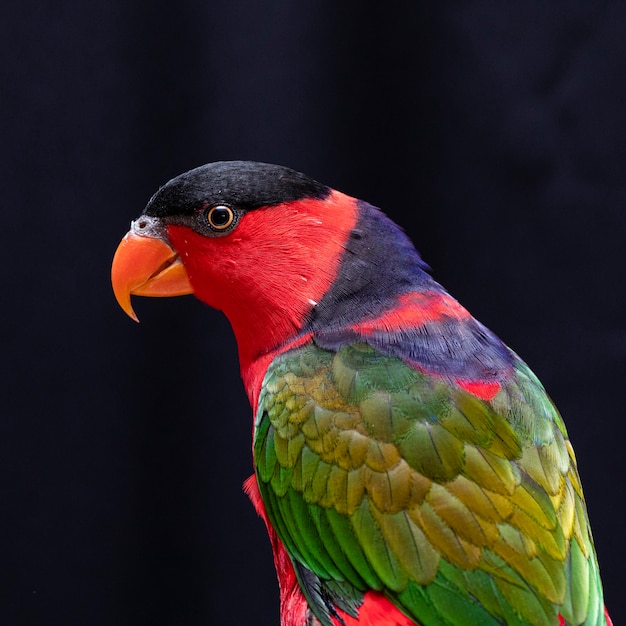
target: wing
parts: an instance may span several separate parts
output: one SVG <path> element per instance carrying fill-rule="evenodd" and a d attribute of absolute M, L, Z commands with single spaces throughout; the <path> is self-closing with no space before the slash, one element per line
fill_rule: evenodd
<path fill-rule="evenodd" d="M 559 613 L 567 624 L 604 624 L 601 585 L 575 459 L 562 420 L 537 379 L 521 361 L 515 360 L 512 372 L 493 399 L 484 401 L 453 382 L 415 370 L 398 357 L 385 355 L 365 343 L 354 343 L 332 351 L 310 344 L 277 357 L 264 379 L 255 431 L 254 453 L 259 486 L 269 517 L 291 557 L 308 601 L 323 624 L 330 624 L 334 605 L 354 616 L 363 593 L 369 589 L 383 591 L 392 602 L 422 626 L 472 624 L 559 624 Z"/>

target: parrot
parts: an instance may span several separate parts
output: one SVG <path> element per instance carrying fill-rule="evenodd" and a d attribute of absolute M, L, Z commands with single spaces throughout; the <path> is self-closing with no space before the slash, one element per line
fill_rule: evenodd
<path fill-rule="evenodd" d="M 538 626 L 610 625 L 576 459 L 561 415 L 528 365 L 441 287 L 405 232 L 376 206 L 336 190 L 286 166 L 250 161 L 218 161 L 192 169 L 161 186 L 116 248 L 111 269 L 112 290 L 120 307 L 137 322 L 130 296 L 168 297 L 191 294 L 227 316 L 236 339 L 241 377 L 252 408 L 253 475 L 243 485 L 269 534 L 278 581 L 281 626 Z"/>

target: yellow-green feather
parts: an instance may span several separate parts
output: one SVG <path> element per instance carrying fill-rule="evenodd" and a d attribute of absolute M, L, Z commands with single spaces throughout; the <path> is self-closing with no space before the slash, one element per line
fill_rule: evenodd
<path fill-rule="evenodd" d="M 602 594 L 584 502 L 573 453 L 563 422 L 536 378 L 521 361 L 516 361 L 516 370 L 491 402 L 481 400 L 449 381 L 416 371 L 399 359 L 384 355 L 364 344 L 347 345 L 335 353 L 310 345 L 279 356 L 269 369 L 262 388 L 255 439 L 255 461 L 260 488 L 271 520 L 292 558 L 324 580 L 347 584 L 358 590 L 380 589 L 423 626 L 438 624 L 557 624 L 559 612 L 569 624 L 604 624 Z"/>

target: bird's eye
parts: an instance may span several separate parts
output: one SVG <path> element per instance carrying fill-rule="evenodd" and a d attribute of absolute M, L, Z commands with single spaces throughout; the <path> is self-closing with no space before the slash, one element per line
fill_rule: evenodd
<path fill-rule="evenodd" d="M 235 217 L 235 213 L 230 207 L 223 205 L 217 205 L 210 208 L 206 211 L 206 219 L 212 230 L 219 231 L 223 231 L 229 228 L 233 224 Z"/>

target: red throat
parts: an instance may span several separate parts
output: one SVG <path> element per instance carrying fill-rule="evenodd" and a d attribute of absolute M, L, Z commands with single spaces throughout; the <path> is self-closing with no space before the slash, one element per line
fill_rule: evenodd
<path fill-rule="evenodd" d="M 211 306 L 225 312 L 232 326 L 238 343 L 242 373 L 258 357 L 274 350 L 298 333 L 312 307 L 320 301 L 336 277 L 345 242 L 356 221 L 356 200 L 334 190 L 325 200 L 307 199 L 254 210 L 245 214 L 232 234 L 221 237 L 205 237 L 183 226 L 169 225 L 168 233 L 185 266 L 196 296 Z"/>

